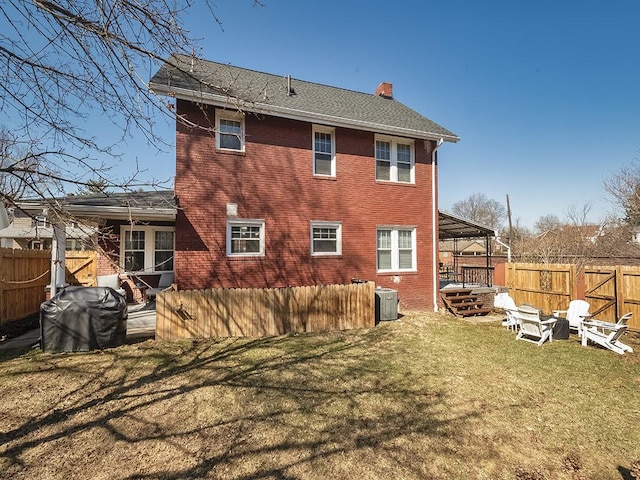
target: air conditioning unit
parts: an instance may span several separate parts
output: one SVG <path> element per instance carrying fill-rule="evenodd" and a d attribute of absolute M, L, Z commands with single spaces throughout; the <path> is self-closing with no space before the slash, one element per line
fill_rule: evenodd
<path fill-rule="evenodd" d="M 380 321 L 397 320 L 398 316 L 398 302 L 397 291 L 392 289 L 379 287 L 375 289 L 375 305 L 376 323 Z"/>

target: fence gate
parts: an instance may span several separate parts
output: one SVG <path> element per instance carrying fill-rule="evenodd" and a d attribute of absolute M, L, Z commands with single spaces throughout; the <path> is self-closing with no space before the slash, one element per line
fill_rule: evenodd
<path fill-rule="evenodd" d="M 590 313 L 598 319 L 615 322 L 619 316 L 617 306 L 618 280 L 617 269 L 610 267 L 584 267 L 585 300 L 590 303 Z"/>
<path fill-rule="evenodd" d="M 66 266 L 65 279 L 68 285 L 72 285 L 91 286 L 95 285 L 97 273 L 97 253 L 94 251 L 67 251 L 65 254 L 65 268 Z"/>

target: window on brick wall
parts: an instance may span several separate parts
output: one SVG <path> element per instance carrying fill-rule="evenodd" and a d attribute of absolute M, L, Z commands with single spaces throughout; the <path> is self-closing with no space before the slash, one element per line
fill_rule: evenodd
<path fill-rule="evenodd" d="M 312 221 L 311 224 L 311 253 L 313 256 L 334 255 L 340 255 L 342 252 L 342 245 L 341 224 L 338 222 Z"/>
<path fill-rule="evenodd" d="M 376 135 L 375 142 L 376 174 L 376 180 L 404 183 L 414 183 L 414 145 L 413 141 L 401 138 L 391 137 Z"/>
<path fill-rule="evenodd" d="M 377 230 L 377 270 L 381 272 L 412 271 L 416 271 L 416 235 L 414 227 L 379 227 Z"/>
<path fill-rule="evenodd" d="M 335 177 L 336 173 L 335 142 L 335 129 L 328 127 L 313 125 L 313 175 Z"/>
<path fill-rule="evenodd" d="M 173 261 L 174 255 L 174 227 L 148 226 L 121 226 L 121 267 L 128 272 L 154 272 L 173 271 L 174 267 Z"/>
<path fill-rule="evenodd" d="M 219 150 L 244 151 L 245 144 L 244 137 L 245 137 L 244 116 L 239 112 L 231 112 L 226 110 L 216 109 L 216 145 Z"/>
<path fill-rule="evenodd" d="M 243 257 L 250 256 L 263 256 L 265 252 L 265 232 L 263 220 L 250 220 L 238 219 L 236 220 L 229 220 L 227 226 L 227 255 Z"/>

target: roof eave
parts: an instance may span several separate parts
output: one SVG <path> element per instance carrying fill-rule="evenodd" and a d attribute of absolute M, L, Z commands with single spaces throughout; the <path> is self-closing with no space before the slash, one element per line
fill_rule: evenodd
<path fill-rule="evenodd" d="M 72 205 L 64 205 L 63 208 L 67 214 L 83 218 L 101 218 L 115 220 L 126 220 L 163 221 L 175 221 L 176 215 L 176 208 L 138 207 L 124 207 L 102 206 Z M 18 206 L 21 210 L 32 211 L 41 211 L 44 205 L 36 202 L 20 202 Z"/>
<path fill-rule="evenodd" d="M 391 126 L 327 115 L 256 102 L 248 102 L 234 97 L 194 91 L 190 89 L 178 88 L 171 88 L 166 85 L 150 82 L 149 89 L 158 94 L 170 96 L 178 99 L 203 103 L 221 107 L 239 109 L 245 111 L 264 114 L 268 114 L 290 119 L 314 123 L 320 123 L 338 127 L 342 127 L 393 135 L 437 141 L 441 139 L 447 142 L 454 143 L 460 141 L 458 136 Z"/>

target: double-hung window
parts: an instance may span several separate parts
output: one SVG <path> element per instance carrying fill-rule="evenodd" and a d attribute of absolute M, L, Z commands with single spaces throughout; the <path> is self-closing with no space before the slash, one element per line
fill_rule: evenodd
<path fill-rule="evenodd" d="M 244 152 L 244 147 L 245 143 L 244 138 L 244 117 L 241 113 L 218 109 L 216 112 L 216 144 L 218 149 Z"/>
<path fill-rule="evenodd" d="M 174 232 L 170 231 L 154 231 L 154 267 L 155 271 L 173 271 L 174 236 Z"/>
<path fill-rule="evenodd" d="M 172 227 L 150 226 L 145 227 L 139 226 L 123 226 L 121 230 L 121 250 L 122 266 L 126 272 L 150 272 L 173 271 L 174 267 L 173 261 L 174 253 L 174 232 Z"/>
<path fill-rule="evenodd" d="M 335 177 L 336 175 L 335 142 L 335 131 L 333 128 L 314 125 L 313 128 L 313 175 Z"/>
<path fill-rule="evenodd" d="M 315 221 L 311 223 L 311 252 L 312 256 L 334 255 L 341 255 L 342 251 L 342 245 L 341 224 L 338 222 L 325 222 Z"/>
<path fill-rule="evenodd" d="M 415 228 L 411 227 L 379 227 L 377 230 L 377 270 L 381 272 L 412 271 L 416 271 L 416 237 Z"/>
<path fill-rule="evenodd" d="M 376 170 L 376 180 L 404 183 L 414 183 L 414 144 L 411 140 L 400 138 L 376 135 L 375 146 Z"/>
<path fill-rule="evenodd" d="M 265 252 L 265 233 L 263 220 L 249 220 L 240 219 L 236 220 L 229 220 L 227 226 L 227 256 L 263 256 Z"/>

